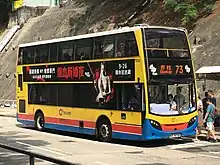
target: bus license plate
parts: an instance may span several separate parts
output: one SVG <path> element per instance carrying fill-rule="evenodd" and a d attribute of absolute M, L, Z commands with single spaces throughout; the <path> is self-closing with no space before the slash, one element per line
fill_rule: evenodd
<path fill-rule="evenodd" d="M 181 137 L 181 134 L 174 134 L 170 135 L 170 138 L 177 138 Z"/>

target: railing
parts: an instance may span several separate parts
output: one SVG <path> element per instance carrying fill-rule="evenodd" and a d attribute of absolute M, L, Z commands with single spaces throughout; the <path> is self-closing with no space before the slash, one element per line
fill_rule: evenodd
<path fill-rule="evenodd" d="M 5 107 L 16 108 L 16 100 L 12 100 L 0 99 L 0 107 Z"/>
<path fill-rule="evenodd" d="M 13 27 L 12 27 L 6 35 L 2 40 L 1 42 L 0 40 L 0 52 L 4 51 L 3 50 L 10 41 L 15 34 L 20 28 L 20 27 L 21 26 L 17 25 Z"/>
<path fill-rule="evenodd" d="M 30 165 L 34 165 L 35 163 L 35 158 L 36 158 L 47 161 L 49 162 L 58 164 L 63 165 L 80 165 L 78 164 L 73 163 L 66 161 L 60 160 L 55 158 L 51 158 L 51 157 L 39 154 L 24 150 L 14 147 L 10 146 L 0 143 L 0 148 L 7 149 L 5 150 L 10 150 L 14 152 L 16 152 L 26 155 L 30 156 L 29 157 L 29 161 Z"/>

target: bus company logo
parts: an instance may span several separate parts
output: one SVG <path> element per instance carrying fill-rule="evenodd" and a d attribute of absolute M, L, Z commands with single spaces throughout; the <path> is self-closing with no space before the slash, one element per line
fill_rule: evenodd
<path fill-rule="evenodd" d="M 157 68 L 153 66 L 155 65 L 151 64 L 149 68 L 151 71 L 152 75 L 157 75 L 156 70 L 157 72 Z"/>
<path fill-rule="evenodd" d="M 172 118 L 172 122 L 176 122 L 176 118 Z"/>
<path fill-rule="evenodd" d="M 67 111 L 65 111 L 62 109 L 59 110 L 59 115 L 61 116 L 66 115 L 71 116 L 71 112 Z"/>
<path fill-rule="evenodd" d="M 191 69 L 188 65 L 185 65 L 185 69 L 187 73 L 190 73 Z"/>

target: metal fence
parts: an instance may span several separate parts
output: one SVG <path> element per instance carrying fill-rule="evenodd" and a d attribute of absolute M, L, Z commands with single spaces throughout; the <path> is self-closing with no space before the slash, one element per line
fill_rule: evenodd
<path fill-rule="evenodd" d="M 66 161 L 65 161 L 58 159 L 47 156 L 32 152 L 24 150 L 14 147 L 0 143 L 0 148 L 5 148 L 3 149 L 14 151 L 12 152 L 16 152 L 26 155 L 30 156 L 29 157 L 29 163 L 30 165 L 34 165 L 35 163 L 35 158 L 36 158 L 47 161 L 53 163 L 61 165 L 80 165 L 78 164 L 73 163 Z"/>
<path fill-rule="evenodd" d="M 12 100 L 0 99 L 0 107 L 2 108 L 5 107 L 14 108 L 18 107 L 16 105 L 16 100 Z"/>

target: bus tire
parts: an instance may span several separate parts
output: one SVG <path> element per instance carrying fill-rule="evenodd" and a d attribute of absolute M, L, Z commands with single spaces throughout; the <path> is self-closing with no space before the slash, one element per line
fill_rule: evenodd
<path fill-rule="evenodd" d="M 39 131 L 43 131 L 44 129 L 45 122 L 43 113 L 41 112 L 37 112 L 36 116 L 35 117 L 35 128 Z"/>
<path fill-rule="evenodd" d="M 107 142 L 111 141 L 112 137 L 112 130 L 110 122 L 106 119 L 100 119 L 97 124 L 97 134 L 98 134 L 97 136 L 99 140 L 103 142 Z"/>

